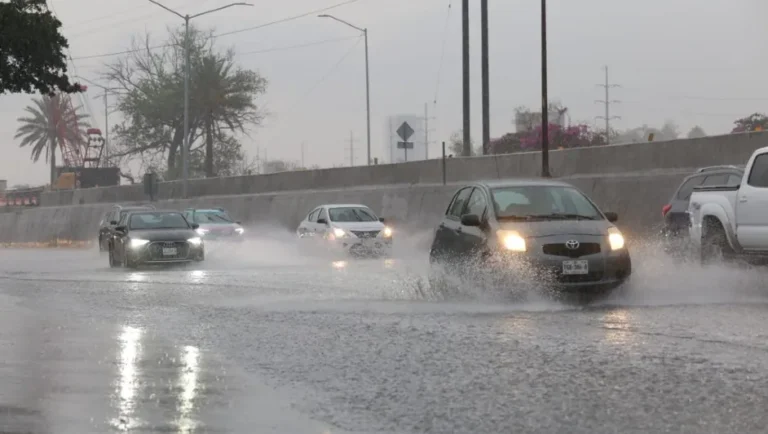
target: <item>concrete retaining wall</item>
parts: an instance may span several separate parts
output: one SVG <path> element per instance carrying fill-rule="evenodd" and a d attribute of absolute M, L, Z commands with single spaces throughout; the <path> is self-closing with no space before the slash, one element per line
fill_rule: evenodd
<path fill-rule="evenodd" d="M 292 231 L 313 207 L 326 203 L 362 203 L 368 205 L 383 217 L 394 219 L 396 228 L 418 230 L 433 228 L 443 214 L 452 195 L 460 185 L 423 184 L 362 187 L 355 188 L 221 196 L 161 201 L 156 205 L 160 208 L 181 210 L 188 207 L 202 207 L 221 206 L 246 225 L 272 224 L 281 226 Z M 607 175 L 582 175 L 565 179 L 578 187 L 593 198 L 603 210 L 617 212 L 620 217 L 619 226 L 630 234 L 641 235 L 647 234 L 659 225 L 661 209 L 685 175 L 690 173 L 691 169 Z M 95 238 L 97 225 L 103 212 L 109 209 L 110 204 L 96 204 L 75 206 L 43 207 L 0 214 L 0 242 L 46 242 L 54 239 L 91 240 Z"/>
<path fill-rule="evenodd" d="M 723 164 L 744 164 L 755 149 L 768 145 L 768 132 L 705 137 L 698 139 L 620 145 L 552 151 L 549 156 L 552 176 L 567 177 L 580 174 L 597 174 L 639 172 L 661 169 L 676 169 Z M 398 164 L 289 172 L 265 175 L 189 180 L 189 197 L 250 194 L 318 189 L 333 189 L 354 186 L 437 184 L 442 182 L 442 161 L 438 159 Z M 465 158 L 446 159 L 446 178 L 449 183 L 483 179 L 515 177 L 534 177 L 540 175 L 541 156 L 539 152 Z M 146 199 L 141 185 L 134 185 L 45 193 L 41 197 L 41 205 L 48 206 L 142 201 Z M 160 183 L 158 199 L 181 198 L 181 184 L 177 182 Z"/>

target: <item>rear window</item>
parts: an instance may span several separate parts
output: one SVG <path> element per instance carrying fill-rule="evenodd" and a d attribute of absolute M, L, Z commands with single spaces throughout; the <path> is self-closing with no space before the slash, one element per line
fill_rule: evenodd
<path fill-rule="evenodd" d="M 681 200 L 689 200 L 692 193 L 694 187 L 698 186 L 704 181 L 704 176 L 696 176 L 687 180 L 682 184 L 677 193 L 676 199 Z"/>
<path fill-rule="evenodd" d="M 228 224 L 234 222 L 230 216 L 224 211 L 216 210 L 199 210 L 194 213 L 194 223 L 203 224 Z"/>
<path fill-rule="evenodd" d="M 763 188 L 768 187 L 768 154 L 761 154 L 755 158 L 748 180 L 748 184 L 751 186 Z"/>

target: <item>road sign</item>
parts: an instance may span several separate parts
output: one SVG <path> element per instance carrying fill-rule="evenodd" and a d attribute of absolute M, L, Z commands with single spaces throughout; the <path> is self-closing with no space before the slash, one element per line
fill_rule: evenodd
<path fill-rule="evenodd" d="M 414 134 L 414 130 L 413 129 L 407 122 L 403 122 L 400 127 L 396 131 L 398 135 L 403 141 L 407 143 L 408 139 Z"/>
<path fill-rule="evenodd" d="M 400 141 L 398 142 L 397 143 L 397 148 L 400 149 L 413 149 L 414 147 L 414 143 L 412 142 L 404 142 Z"/>

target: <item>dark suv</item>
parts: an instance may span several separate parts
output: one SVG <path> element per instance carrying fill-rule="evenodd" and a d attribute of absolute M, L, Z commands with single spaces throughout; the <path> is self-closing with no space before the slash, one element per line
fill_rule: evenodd
<path fill-rule="evenodd" d="M 114 231 L 117 222 L 128 213 L 134 211 L 144 211 L 155 210 L 154 205 L 130 205 L 126 206 L 122 205 L 114 205 L 110 210 L 103 215 L 99 223 L 98 236 L 99 251 L 103 252 L 108 251 L 108 247 L 107 243 Z"/>
<path fill-rule="evenodd" d="M 660 233 L 665 241 L 665 250 L 671 253 L 677 252 L 686 245 L 689 223 L 689 216 L 687 212 L 691 195 L 694 187 L 714 185 L 739 185 L 743 177 L 744 167 L 724 165 L 700 168 L 694 173 L 686 177 L 672 196 L 669 202 L 662 207 L 663 228 Z"/>

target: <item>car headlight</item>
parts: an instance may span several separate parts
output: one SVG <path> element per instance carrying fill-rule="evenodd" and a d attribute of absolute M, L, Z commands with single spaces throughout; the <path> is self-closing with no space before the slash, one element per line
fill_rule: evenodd
<path fill-rule="evenodd" d="M 203 228 L 199 228 L 195 230 L 198 235 L 203 236 L 209 232 L 209 230 Z"/>
<path fill-rule="evenodd" d="M 129 243 L 129 244 L 132 249 L 136 249 L 142 247 L 147 244 L 149 243 L 149 241 L 144 239 L 131 239 Z"/>
<path fill-rule="evenodd" d="M 340 228 L 334 228 L 333 231 L 333 235 L 337 238 L 341 238 L 345 236 L 346 236 L 346 231 Z"/>
<path fill-rule="evenodd" d="M 240 227 L 235 229 L 236 233 L 242 235 L 244 232 L 244 228 L 243 228 Z"/>
<path fill-rule="evenodd" d="M 625 240 L 623 236 L 619 230 L 615 228 L 610 228 L 608 234 L 608 239 L 612 251 L 623 249 L 625 245 Z"/>
<path fill-rule="evenodd" d="M 388 238 L 392 237 L 393 233 L 393 230 L 389 227 L 385 227 L 382 232 L 382 236 L 386 238 Z"/>
<path fill-rule="evenodd" d="M 527 250 L 526 245 L 526 241 L 519 233 L 515 231 L 499 230 L 497 234 L 502 245 L 506 250 L 518 252 L 524 252 Z"/>
<path fill-rule="evenodd" d="M 188 239 L 187 242 L 194 246 L 200 246 L 202 243 L 202 238 L 198 237 L 195 237 Z"/>

